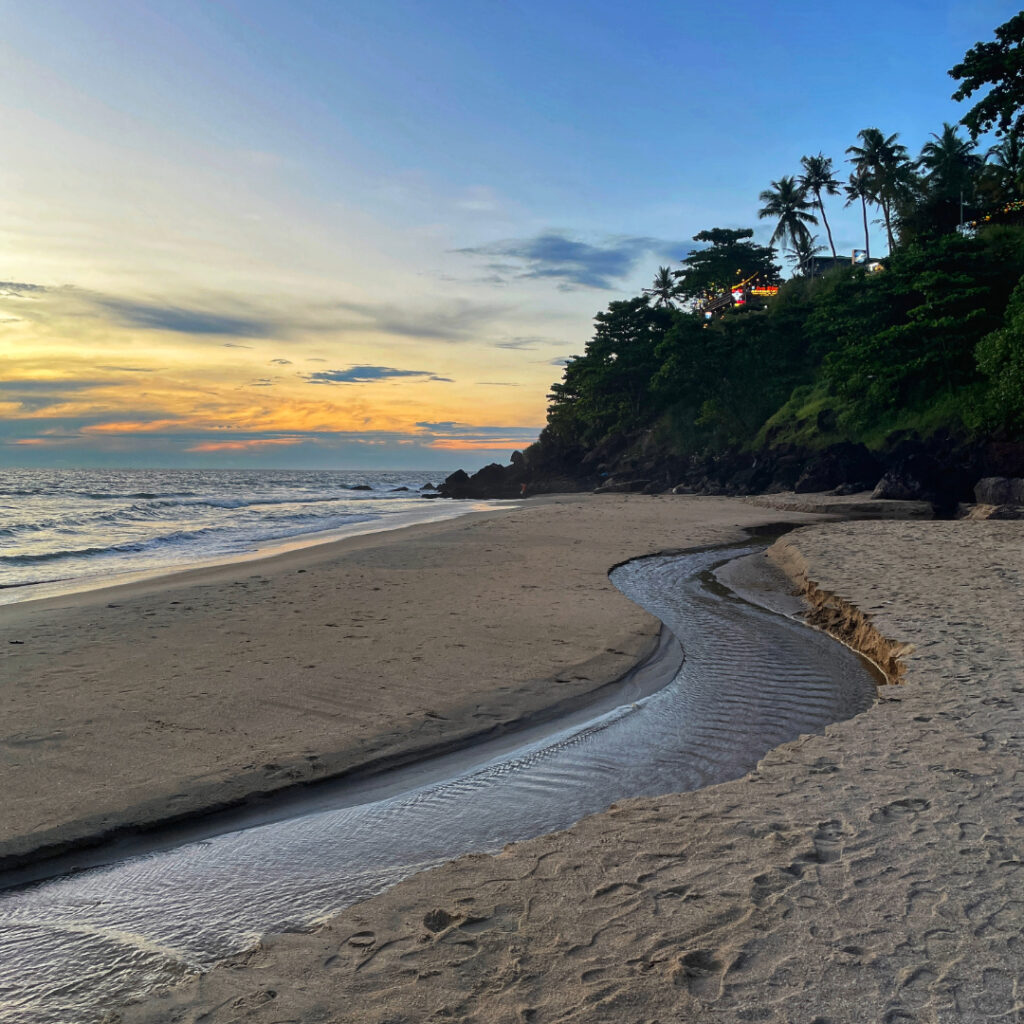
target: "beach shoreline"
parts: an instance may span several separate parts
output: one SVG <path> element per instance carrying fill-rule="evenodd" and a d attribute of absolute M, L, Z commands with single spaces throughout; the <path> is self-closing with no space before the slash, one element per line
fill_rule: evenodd
<path fill-rule="evenodd" d="M 606 578 L 612 564 L 662 549 L 741 540 L 744 529 L 780 519 L 806 523 L 810 516 L 770 513 L 721 499 L 565 496 L 385 533 L 368 534 L 253 561 L 193 569 L 115 587 L 12 605 L 0 611 L 0 635 L 7 644 L 3 683 L 11 711 L 0 747 L 9 796 L 0 847 L 3 870 L 164 823 L 184 820 L 324 779 L 395 766 L 579 708 L 642 661 L 656 644 L 661 624 L 620 595 Z M 420 687 L 408 677 L 422 671 Z"/>
<path fill-rule="evenodd" d="M 158 585 L 166 578 L 175 578 L 233 566 L 242 566 L 303 550 L 338 543 L 345 540 L 445 522 L 467 515 L 477 515 L 506 510 L 516 506 L 512 501 L 451 502 L 434 499 L 422 514 L 411 512 L 393 514 L 379 519 L 365 520 L 343 527 L 295 534 L 272 541 L 262 542 L 248 550 L 143 569 L 118 571 L 114 573 L 57 579 L 27 584 L 0 585 L 0 609 L 10 605 L 63 599 L 77 595 L 132 586 Z"/>

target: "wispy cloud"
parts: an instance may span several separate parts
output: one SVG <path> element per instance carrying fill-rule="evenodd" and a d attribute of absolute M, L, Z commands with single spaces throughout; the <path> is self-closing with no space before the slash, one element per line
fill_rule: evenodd
<path fill-rule="evenodd" d="M 165 418 L 144 420 L 139 419 L 94 423 L 86 425 L 81 428 L 81 433 L 106 435 L 117 434 L 166 433 L 189 428 L 189 421 L 182 419 Z"/>
<path fill-rule="evenodd" d="M 353 446 L 400 452 L 416 449 L 425 452 L 489 452 L 496 459 L 516 448 L 522 449 L 537 439 L 540 427 L 468 424 L 455 421 L 421 421 L 406 429 L 350 429 L 245 430 L 226 424 L 214 426 L 161 415 L 134 412 L 121 421 L 67 415 L 48 419 L 26 418 L 0 419 L 0 445 L 25 451 L 55 449 L 67 451 L 133 454 L 141 458 L 162 457 L 172 461 L 184 453 L 215 456 L 249 455 L 258 458 L 261 452 L 294 451 L 287 458 L 322 458 L 324 453 L 352 450 Z"/>
<path fill-rule="evenodd" d="M 317 384 L 340 384 L 367 383 L 393 379 L 414 378 L 438 382 L 453 383 L 452 379 L 436 375 L 431 371 L 398 369 L 389 367 L 365 365 L 355 365 L 344 369 L 316 371 L 303 377 L 307 382 Z"/>
<path fill-rule="evenodd" d="M 547 339 L 539 336 L 518 336 L 502 341 L 494 342 L 495 347 L 508 350 L 532 350 L 536 348 L 538 344 L 544 343 Z"/>
<path fill-rule="evenodd" d="M 288 446 L 310 442 L 311 438 L 300 436 L 293 437 L 257 438 L 240 440 L 200 442 L 184 450 L 195 453 L 204 453 L 228 451 L 233 452 L 250 451 L 281 446 Z"/>
<path fill-rule="evenodd" d="M 279 330 L 279 324 L 258 317 L 226 313 L 159 303 L 150 303 L 110 297 L 96 297 L 92 300 L 98 308 L 105 311 L 118 323 L 128 326 L 188 334 L 215 335 L 250 338 L 261 338 L 274 336 Z"/>
<path fill-rule="evenodd" d="M 453 300 L 447 303 L 421 307 L 409 306 L 401 308 L 388 304 L 344 301 L 337 301 L 325 311 L 328 315 L 319 319 L 323 324 L 337 331 L 369 330 L 390 335 L 457 342 L 476 340 L 483 328 L 506 311 L 506 307 L 459 300 Z M 347 317 L 337 318 L 337 312 L 353 314 L 355 318 Z M 333 320 L 329 314 L 332 310 L 335 314 Z"/>
<path fill-rule="evenodd" d="M 463 248 L 455 251 L 466 255 L 491 258 L 488 268 L 499 276 L 510 275 L 518 278 L 555 280 L 563 288 L 584 287 L 604 289 L 613 288 L 645 258 L 666 259 L 678 258 L 692 248 L 692 244 L 642 236 L 615 236 L 597 244 L 591 244 L 551 231 L 526 239 L 509 239 L 482 246 Z"/>
<path fill-rule="evenodd" d="M 0 381 L 0 401 L 13 402 L 23 411 L 30 413 L 67 402 L 76 393 L 104 387 L 113 382 L 109 380 L 96 379 L 38 378 L 39 379 L 19 379 Z"/>
<path fill-rule="evenodd" d="M 47 290 L 46 286 L 22 282 L 6 282 L 0 281 L 0 297 L 21 298 L 35 294 L 46 292 Z"/>
<path fill-rule="evenodd" d="M 270 360 L 271 364 L 281 365 L 283 366 L 288 365 L 292 365 L 292 361 L 288 359 L 280 358 L 277 358 Z"/>
<path fill-rule="evenodd" d="M 369 334 L 452 342 L 478 341 L 507 310 L 507 306 L 457 299 L 425 301 L 409 298 L 398 304 L 327 298 L 321 301 L 299 303 L 292 297 L 249 299 L 237 296 L 203 294 L 196 298 L 155 299 L 113 295 L 67 285 L 54 288 L 21 282 L 0 282 L 0 300 L 6 300 L 13 308 L 0 309 L 0 317 L 18 320 L 26 317 L 43 324 L 86 318 L 118 327 L 220 339 L 225 348 L 251 348 L 243 342 L 272 338 L 287 341 L 306 336 Z"/>
<path fill-rule="evenodd" d="M 106 385 L 110 381 L 102 379 L 57 378 L 29 378 L 24 379 L 16 379 L 0 380 L 0 392 L 13 392 L 22 393 L 68 391 L 89 389 Z"/>
<path fill-rule="evenodd" d="M 534 442 L 540 432 L 540 427 L 517 427 L 464 424 L 452 421 L 425 421 L 416 424 L 427 436 L 425 446 L 436 450 L 469 451 L 496 450 L 522 448 Z"/>

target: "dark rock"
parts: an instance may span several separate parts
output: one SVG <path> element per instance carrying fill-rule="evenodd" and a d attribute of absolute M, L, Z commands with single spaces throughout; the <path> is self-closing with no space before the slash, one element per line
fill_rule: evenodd
<path fill-rule="evenodd" d="M 610 480 L 594 489 L 594 494 L 613 493 L 632 493 L 642 491 L 649 485 L 650 481 L 646 480 L 618 480 L 614 478 Z"/>
<path fill-rule="evenodd" d="M 1005 477 L 986 477 L 979 480 L 973 488 L 975 499 L 979 504 L 1000 505 L 1024 505 L 1024 479 Z"/>
<path fill-rule="evenodd" d="M 443 482 L 439 489 L 442 494 L 447 497 L 462 497 L 466 495 L 470 487 L 470 476 L 463 470 L 459 469 L 448 476 Z"/>
<path fill-rule="evenodd" d="M 971 500 L 972 494 L 971 481 L 974 477 L 971 467 L 951 455 L 941 459 L 926 452 L 918 452 L 899 459 L 889 468 L 873 491 L 873 498 L 904 500 L 922 500 L 932 502 L 936 507 L 937 514 L 952 514 L 959 502 Z"/>
<path fill-rule="evenodd" d="M 820 492 L 828 491 L 842 485 L 854 485 L 855 491 L 870 489 L 878 480 L 882 473 L 882 468 L 877 458 L 862 444 L 840 442 L 811 457 L 806 463 L 793 488 L 796 493 Z"/>
<path fill-rule="evenodd" d="M 358 484 L 347 488 L 354 491 L 370 491 L 373 489 L 372 486 L 365 484 Z"/>
<path fill-rule="evenodd" d="M 777 457 L 774 461 L 772 478 L 765 490 L 777 492 L 793 490 L 803 470 L 804 460 L 801 456 L 793 453 L 788 453 Z"/>
<path fill-rule="evenodd" d="M 993 440 L 982 445 L 979 455 L 980 471 L 978 477 L 998 476 L 1016 478 L 1024 477 L 1024 443 L 1017 441 Z"/>
<path fill-rule="evenodd" d="M 898 460 L 896 464 L 884 474 L 877 484 L 872 494 L 873 499 L 905 500 L 931 500 L 936 491 L 936 480 L 939 470 L 937 463 L 928 456 L 921 454 L 913 454 Z"/>
<path fill-rule="evenodd" d="M 399 486 L 401 487 L 392 488 L 390 493 L 405 492 L 410 491 L 410 488 L 405 486 Z"/>
<path fill-rule="evenodd" d="M 422 491 L 433 491 L 438 489 L 433 483 L 429 483 L 424 484 L 420 489 Z"/>
<path fill-rule="evenodd" d="M 442 497 L 461 499 L 509 498 L 521 496 L 525 480 L 522 472 L 513 466 L 504 467 L 495 462 L 484 467 L 471 477 L 462 470 L 458 470 L 445 479 L 438 490 Z"/>
<path fill-rule="evenodd" d="M 992 520 L 1020 520 L 1024 519 L 1024 505 L 1018 504 L 1011 505 L 1003 505 L 993 508 L 986 518 Z"/>
<path fill-rule="evenodd" d="M 592 489 L 592 481 L 586 478 L 582 479 L 556 475 L 548 476 L 532 476 L 528 483 L 526 496 L 542 494 L 567 493 L 575 493 Z"/>

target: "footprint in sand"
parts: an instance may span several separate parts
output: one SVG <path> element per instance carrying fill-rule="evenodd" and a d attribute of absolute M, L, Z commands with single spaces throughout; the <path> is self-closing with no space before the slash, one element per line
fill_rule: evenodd
<path fill-rule="evenodd" d="M 930 801 L 920 798 L 907 798 L 895 801 L 876 811 L 871 815 L 869 820 L 875 824 L 887 824 L 916 817 L 919 812 L 929 809 L 931 805 Z"/>
<path fill-rule="evenodd" d="M 423 919 L 423 925 L 430 933 L 438 933 L 442 932 L 459 919 L 442 909 L 434 909 L 426 914 Z"/>
<path fill-rule="evenodd" d="M 706 949 L 698 949 L 687 952 L 680 957 L 672 974 L 673 983 L 677 986 L 686 988 L 696 997 L 708 1002 L 718 999 L 722 993 L 724 970 L 724 965 L 715 955 L 714 951 Z"/>

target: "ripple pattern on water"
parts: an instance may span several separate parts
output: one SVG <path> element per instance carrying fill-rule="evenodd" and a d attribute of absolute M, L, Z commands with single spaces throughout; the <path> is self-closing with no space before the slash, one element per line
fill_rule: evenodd
<path fill-rule="evenodd" d="M 637 560 L 615 570 L 612 580 L 627 595 L 659 617 L 682 643 L 686 660 L 672 683 L 654 695 L 444 781 L 371 803 L 323 811 L 228 834 L 0 895 L 0 1009 L 4 1020 L 26 1024 L 86 1024 L 110 1006 L 247 947 L 263 932 L 305 927 L 420 870 L 468 852 L 496 851 L 506 844 L 562 828 L 623 798 L 692 789 L 745 774 L 771 747 L 866 709 L 874 698 L 874 680 L 859 658 L 827 636 L 708 588 L 703 574 L 723 557 L 719 551 Z"/>

